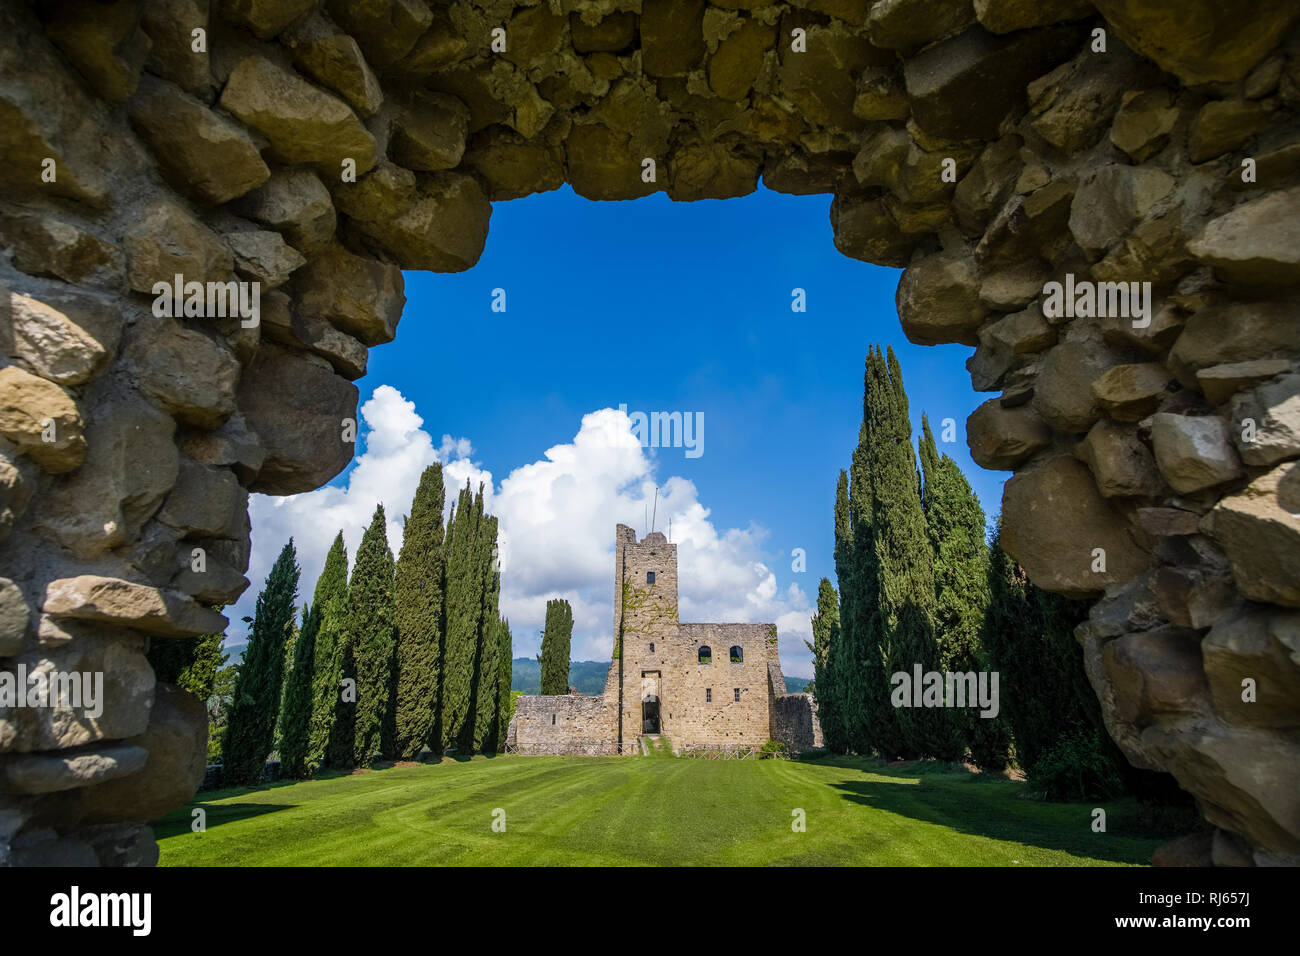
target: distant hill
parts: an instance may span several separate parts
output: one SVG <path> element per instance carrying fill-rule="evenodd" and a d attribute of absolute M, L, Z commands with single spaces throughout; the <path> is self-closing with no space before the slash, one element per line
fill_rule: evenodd
<path fill-rule="evenodd" d="M 581 694 L 595 696 L 603 693 L 610 662 L 570 661 L 569 684 Z M 515 658 L 512 663 L 512 679 L 511 690 L 537 696 L 540 692 L 540 663 L 532 658 Z"/>
<path fill-rule="evenodd" d="M 786 675 L 784 679 L 789 693 L 804 693 L 811 679 Z"/>

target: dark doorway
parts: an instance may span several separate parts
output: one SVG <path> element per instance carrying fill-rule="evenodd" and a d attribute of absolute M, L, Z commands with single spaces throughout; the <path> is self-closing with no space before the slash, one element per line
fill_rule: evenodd
<path fill-rule="evenodd" d="M 660 734 L 660 719 L 659 702 L 656 700 L 645 700 L 642 705 L 643 715 L 643 734 Z"/>

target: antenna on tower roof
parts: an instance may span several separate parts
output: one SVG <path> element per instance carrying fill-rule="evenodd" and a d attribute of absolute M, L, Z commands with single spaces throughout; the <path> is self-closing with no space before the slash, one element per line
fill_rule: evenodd
<path fill-rule="evenodd" d="M 657 520 L 657 496 L 658 490 L 656 485 L 655 491 L 654 506 L 654 510 L 652 514 L 651 527 L 651 531 L 653 532 L 656 518 Z"/>

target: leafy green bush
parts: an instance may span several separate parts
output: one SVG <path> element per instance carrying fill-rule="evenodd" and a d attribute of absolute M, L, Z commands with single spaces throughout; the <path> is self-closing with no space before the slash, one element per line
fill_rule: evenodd
<path fill-rule="evenodd" d="M 1029 770 L 1028 777 L 1034 787 L 1042 791 L 1047 800 L 1058 801 L 1080 800 L 1118 796 L 1126 790 L 1119 769 L 1095 732 L 1068 732 L 1060 735 L 1054 744 L 1047 748 Z"/>
<path fill-rule="evenodd" d="M 759 755 L 759 759 L 772 759 L 778 756 L 786 756 L 786 748 L 783 742 L 770 739 L 760 748 Z"/>

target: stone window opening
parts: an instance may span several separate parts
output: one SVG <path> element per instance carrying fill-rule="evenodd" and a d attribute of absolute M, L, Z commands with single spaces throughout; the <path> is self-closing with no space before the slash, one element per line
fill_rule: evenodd
<path fill-rule="evenodd" d="M 706 703 L 711 703 L 712 698 L 711 697 L 711 688 L 706 688 Z"/>
<path fill-rule="evenodd" d="M 655 651 L 655 644 L 652 642 L 650 642 L 649 647 L 649 651 L 652 655 Z"/>
<path fill-rule="evenodd" d="M 701 664 L 710 664 L 712 660 L 711 647 L 704 645 L 698 649 L 698 662 Z"/>
<path fill-rule="evenodd" d="M 646 578 L 646 583 L 649 585 L 653 585 L 655 582 L 655 571 L 647 571 Z"/>
<path fill-rule="evenodd" d="M 739 646 L 731 646 L 729 654 L 731 663 L 743 663 L 743 648 Z"/>
<path fill-rule="evenodd" d="M 552 713 L 551 718 L 551 723 L 553 726 L 556 725 L 556 715 Z"/>
<path fill-rule="evenodd" d="M 740 688 L 736 687 L 738 688 L 734 688 L 734 701 L 739 703 L 740 699 Z"/>

